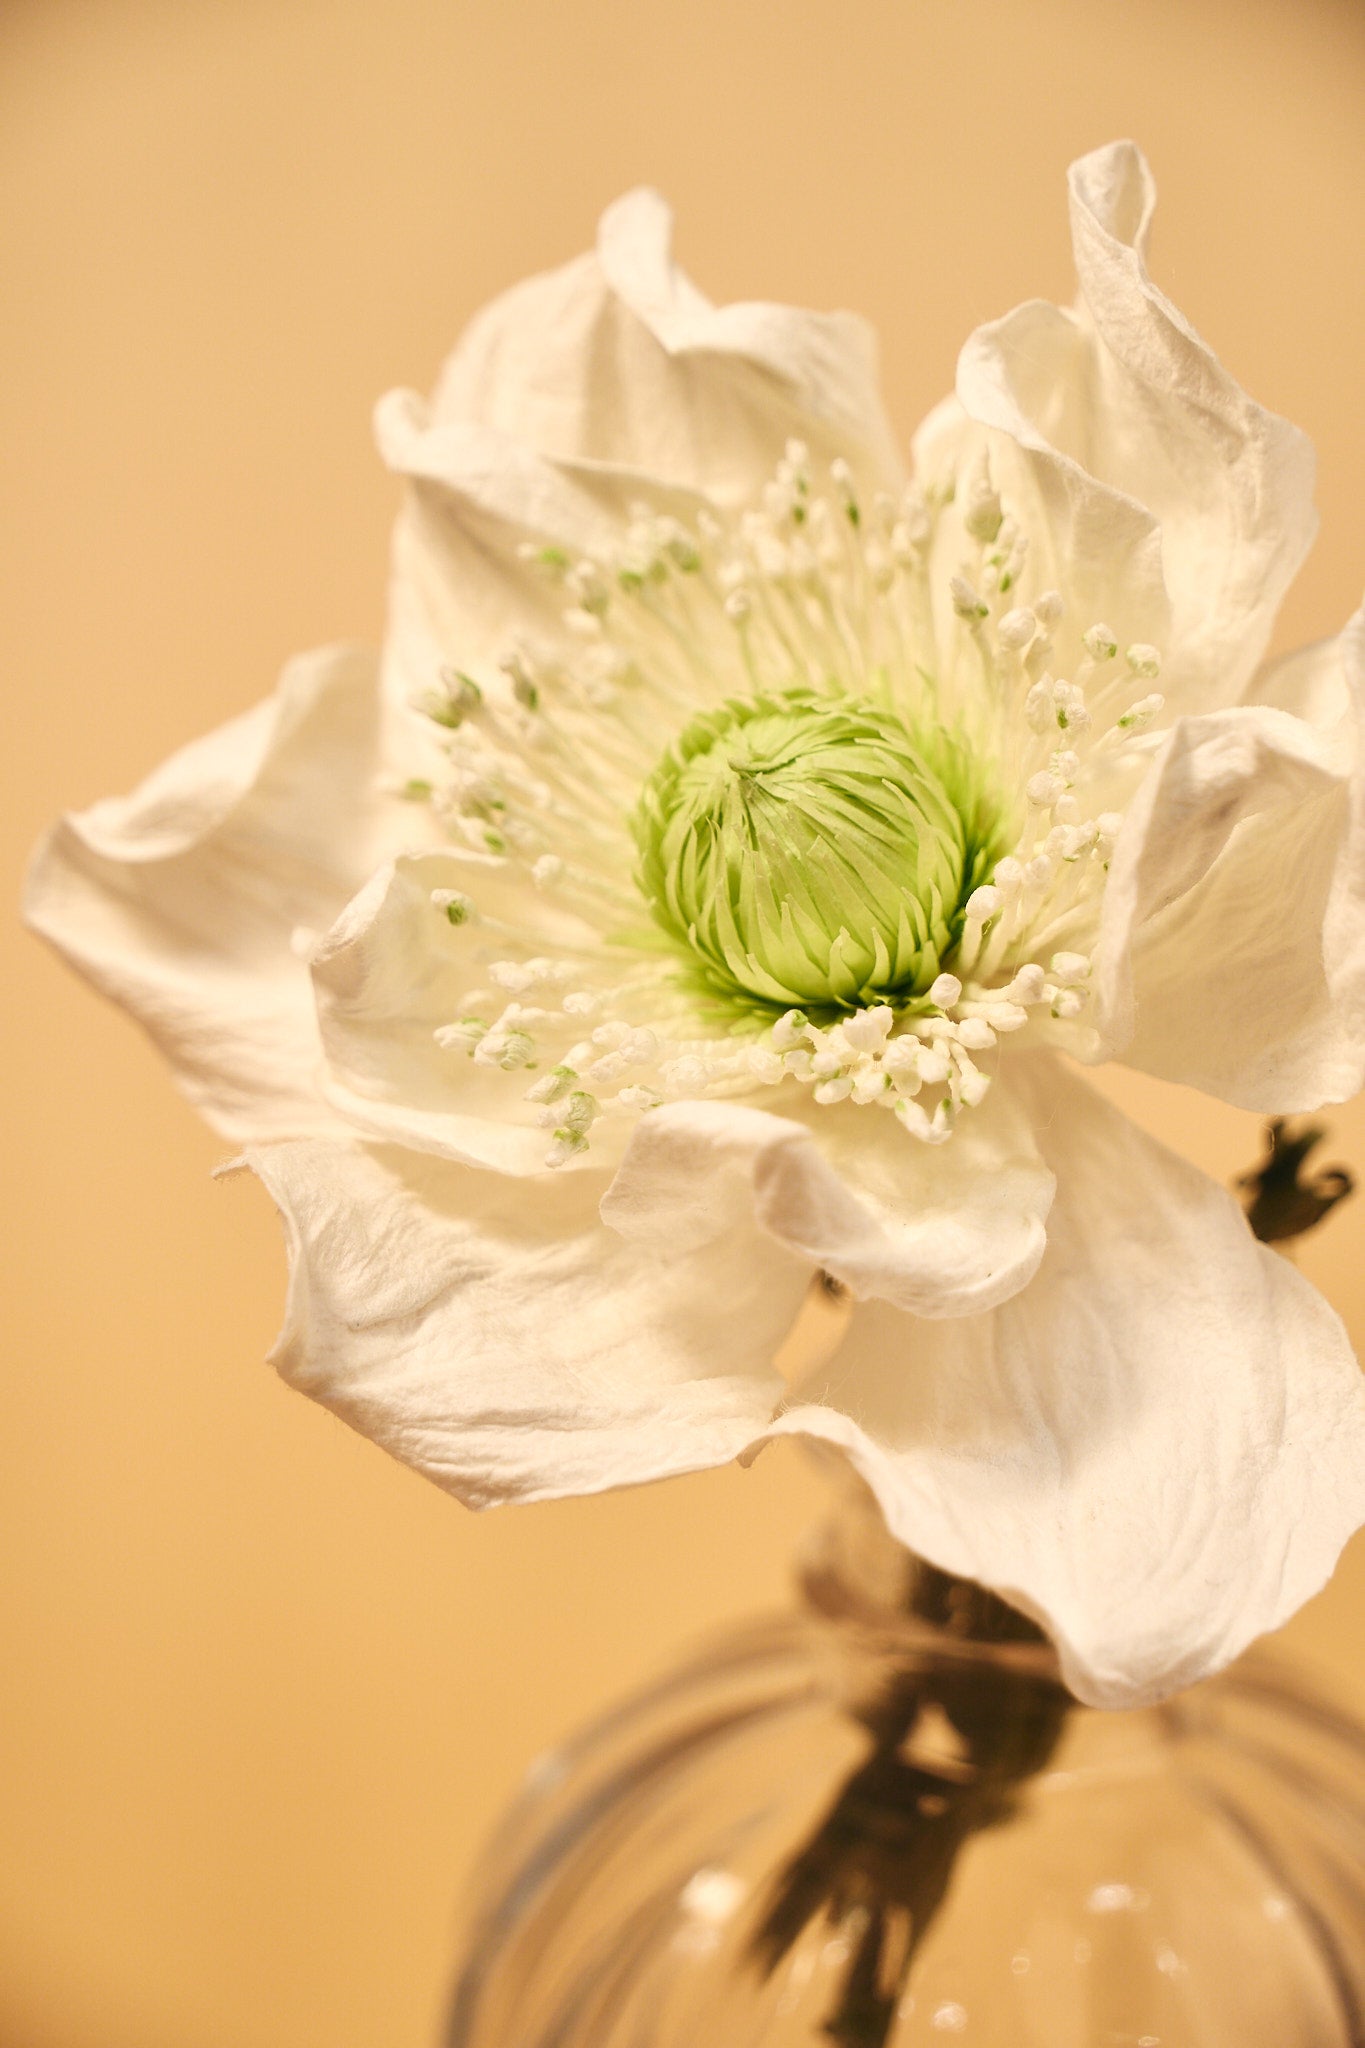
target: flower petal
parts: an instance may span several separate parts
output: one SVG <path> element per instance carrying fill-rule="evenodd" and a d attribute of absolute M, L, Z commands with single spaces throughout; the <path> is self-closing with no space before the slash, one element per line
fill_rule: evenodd
<path fill-rule="evenodd" d="M 1313 454 L 1306 437 L 1250 400 L 1148 276 L 1145 253 L 1155 194 L 1147 164 L 1132 143 L 1115 143 L 1079 160 L 1070 171 L 1072 232 L 1081 296 L 1074 314 L 1035 301 L 976 333 L 959 364 L 958 395 L 969 416 L 1017 444 L 1054 532 L 1060 559 L 1076 563 L 1084 605 L 1125 634 L 1135 625 L 1147 641 L 1165 632 L 1164 690 L 1184 711 L 1237 702 L 1262 656 L 1280 600 L 1314 537 Z M 1159 528 L 1162 571 L 1171 606 L 1170 630 L 1123 615 L 1150 605 L 1142 523 Z M 1109 596 L 1103 591 L 1105 533 L 1115 546 Z"/>
<path fill-rule="evenodd" d="M 898 485 L 904 469 L 878 393 L 875 339 L 860 319 L 769 305 L 712 306 L 675 266 L 670 253 L 671 216 L 658 195 L 638 190 L 605 214 L 596 251 L 510 289 L 477 315 L 445 366 L 432 404 L 409 392 L 390 393 L 376 412 L 381 452 L 414 485 L 397 526 L 386 673 L 395 701 L 430 683 L 441 660 L 494 661 L 513 638 L 559 639 L 563 623 L 544 583 L 517 558 L 518 546 L 539 541 L 580 553 L 601 549 L 617 535 L 635 502 L 692 518 L 703 501 L 725 506 L 753 503 L 791 436 L 805 440 L 817 462 L 842 454 L 870 488 Z"/>
<path fill-rule="evenodd" d="M 1042 1256 L 1053 1182 L 1034 1145 L 1027 1117 L 999 1082 L 943 1148 L 924 1147 L 880 1108 L 811 1107 L 797 1097 L 782 1116 L 735 1102 L 681 1102 L 649 1112 L 639 1123 L 601 1208 L 604 1220 L 634 1243 L 655 1249 L 710 1244 L 727 1225 L 713 1193 L 718 1176 L 742 1176 L 759 1223 L 770 1236 L 837 1278 L 859 1298 L 879 1298 L 920 1316 L 958 1316 L 991 1308 L 1028 1282 Z"/>
<path fill-rule="evenodd" d="M 271 1359 L 287 1380 L 471 1506 L 592 1492 L 725 1462 L 739 1453 L 771 1415 L 784 1385 L 769 1363 L 790 1326 L 810 1278 L 807 1266 L 769 1241 L 747 1220 L 737 1188 L 715 1190 L 729 1226 L 711 1245 L 658 1258 L 627 1245 L 596 1218 L 600 1177 L 557 1177 L 528 1205 L 519 1186 L 503 1177 L 388 1148 L 301 1141 L 253 1149 L 247 1158 L 283 1213 L 292 1268 L 285 1324 Z"/>
<path fill-rule="evenodd" d="M 596 252 L 516 286 L 477 315 L 442 372 L 434 403 L 435 421 L 460 421 L 491 429 L 561 464 L 603 466 L 690 488 L 726 503 L 750 496 L 767 478 L 789 435 L 807 439 L 815 454 L 841 454 L 893 479 L 901 468 L 878 390 L 875 338 L 860 318 L 761 304 L 712 305 L 672 261 L 672 214 L 658 194 L 641 188 L 622 197 L 602 216 Z"/>
<path fill-rule="evenodd" d="M 1325 735 L 1351 728 L 1353 716 L 1343 635 L 1308 645 L 1263 665 L 1247 685 L 1246 703 L 1277 707 L 1303 720 Z M 1352 633 L 1354 620 L 1344 631 Z"/>
<path fill-rule="evenodd" d="M 373 657 L 346 647 L 302 657 L 286 667 L 275 697 L 176 754 L 128 798 L 106 800 L 59 823 L 40 848 L 29 877 L 24 911 L 30 923 L 106 994 L 133 1012 L 169 1059 L 185 1092 L 217 1129 L 235 1138 L 334 1128 L 336 1121 L 317 1095 L 315 1077 L 320 1055 L 307 969 L 290 944 L 296 932 L 315 933 L 329 924 L 372 866 L 398 807 L 377 794 L 380 712 Z"/>
<path fill-rule="evenodd" d="M 1246 706 L 1181 721 L 1167 739 L 1130 811 L 1115 852 L 1106 894 L 1096 976 L 1098 1026 L 1127 1063 L 1255 1110 L 1289 1113 L 1352 1097 L 1365 1081 L 1365 751 L 1348 735 L 1326 737 L 1283 709 Z M 1329 687 L 1320 661 L 1298 686 L 1326 706 L 1343 686 L 1365 714 L 1365 618 L 1362 613 L 1336 644 L 1340 682 Z"/>
<path fill-rule="evenodd" d="M 1097 1706 L 1135 1705 L 1161 1697 L 1228 1663 L 1255 1636 L 1278 1625 L 1325 1582 L 1346 1539 L 1365 1518 L 1365 1387 L 1338 1317 L 1292 1266 L 1253 1240 L 1233 1199 L 1046 1057 L 1029 1078 L 1041 1143 L 1059 1181 L 1046 1256 L 1033 1283 L 990 1315 L 955 1321 L 913 1322 L 879 1302 L 858 1311 L 844 1346 L 774 1432 L 808 1434 L 839 1443 L 876 1493 L 895 1536 L 939 1567 L 980 1580 L 1041 1621 L 1055 1637 L 1069 1686 Z"/>
<path fill-rule="evenodd" d="M 489 951 L 480 922 L 455 930 L 432 902 L 433 890 L 475 891 L 481 913 L 504 921 L 522 916 L 526 908 L 502 863 L 448 847 L 402 856 L 375 873 L 312 954 L 311 965 L 326 1072 L 320 1086 L 337 1112 L 369 1135 L 411 1145 L 453 1160 L 514 1173 L 544 1172 L 548 1139 L 501 1073 L 436 1044 L 435 1031 L 459 1018 L 481 969 L 471 955 Z M 552 906 L 538 898 L 529 906 L 548 949 L 562 936 Z M 509 1119 L 508 1108 L 525 1110 L 521 1123 Z"/>
<path fill-rule="evenodd" d="M 940 496 L 987 458 L 995 486 L 1028 540 L 1029 583 L 1035 593 L 1052 588 L 1064 593 L 1068 616 L 1052 633 L 1057 668 L 1066 674 L 1085 657 L 1081 637 L 1091 623 L 1104 622 L 1122 646 L 1148 642 L 1164 649 L 1172 639 L 1171 607 L 1163 579 L 1160 529 L 1149 510 L 1097 480 L 1080 462 L 1057 450 L 1030 420 L 1009 384 L 1007 371 L 1016 353 L 1047 362 L 1060 390 L 1074 373 L 1070 359 L 1080 348 L 1073 316 L 1035 301 L 1009 317 L 1009 349 L 1006 353 L 993 327 L 971 337 L 958 363 L 958 393 L 935 408 L 915 434 L 915 474 Z M 963 524 L 963 505 L 957 498 L 940 517 L 934 541 L 932 583 L 935 626 L 940 645 L 951 647 L 961 635 L 950 606 L 950 577 L 970 554 Z"/>

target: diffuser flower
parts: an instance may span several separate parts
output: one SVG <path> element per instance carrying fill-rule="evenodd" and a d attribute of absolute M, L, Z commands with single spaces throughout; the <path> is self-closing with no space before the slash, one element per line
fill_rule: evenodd
<path fill-rule="evenodd" d="M 753 304 L 714 309 L 672 266 L 662 202 L 637 192 L 608 211 L 595 254 L 510 292 L 473 323 L 430 403 L 395 393 L 378 413 L 383 454 L 407 478 L 383 665 L 343 649 L 296 662 L 272 703 L 177 757 L 134 796 L 65 821 L 37 861 L 31 919 L 155 1034 L 194 1101 L 244 1152 L 285 1215 L 293 1272 L 277 1362 L 287 1377 L 473 1505 L 599 1489 L 725 1461 L 792 1432 L 841 1446 L 911 1549 L 999 1591 L 1050 1628 L 1077 1693 L 1113 1705 L 1159 1695 L 1219 1665 L 1317 1589 L 1365 1511 L 1365 1392 L 1338 1318 L 1290 1266 L 1253 1241 L 1232 1198 L 1123 1119 L 1076 1072 L 1110 1056 L 1258 1110 L 1289 1113 L 1353 1094 L 1365 1073 L 1365 888 L 1357 732 L 1365 624 L 1288 663 L 1260 666 L 1277 604 L 1312 536 L 1310 450 L 1239 390 L 1146 274 L 1150 179 L 1136 150 L 1117 144 L 1072 169 L 1078 308 L 1030 304 L 974 336 L 906 471 L 879 404 L 871 343 L 858 322 Z M 815 1273 L 840 1281 L 855 1305 L 835 1356 L 789 1384 L 772 1363 Z"/>

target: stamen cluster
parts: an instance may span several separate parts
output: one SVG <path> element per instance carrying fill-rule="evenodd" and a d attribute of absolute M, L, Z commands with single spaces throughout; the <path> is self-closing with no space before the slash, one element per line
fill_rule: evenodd
<path fill-rule="evenodd" d="M 1003 1039 L 1022 1034 L 1085 1047 L 1090 957 L 1113 840 L 1161 710 L 1154 648 L 1120 646 L 1102 623 L 1075 634 L 1059 593 L 1043 590 L 1026 602 L 1028 542 L 982 470 L 945 488 L 863 500 L 842 462 L 817 489 L 804 449 L 792 444 L 757 508 L 730 521 L 706 512 L 691 527 L 641 508 L 613 553 L 591 561 L 530 547 L 527 561 L 562 590 L 569 651 L 517 648 L 488 676 L 447 669 L 418 708 L 442 743 L 447 765 L 406 790 L 440 818 L 469 879 L 432 899 L 470 971 L 461 1014 L 436 1034 L 443 1049 L 518 1080 L 508 1111 L 544 1124 L 554 1165 L 584 1152 L 596 1121 L 684 1097 L 803 1085 L 822 1104 L 882 1105 L 931 1144 L 986 1094 Z"/>

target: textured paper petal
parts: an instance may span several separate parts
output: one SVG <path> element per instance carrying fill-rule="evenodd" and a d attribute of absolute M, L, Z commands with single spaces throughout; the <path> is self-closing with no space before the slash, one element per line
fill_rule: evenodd
<path fill-rule="evenodd" d="M 529 539 L 583 553 L 609 541 L 637 501 L 692 517 L 702 500 L 729 506 L 753 501 L 792 436 L 806 441 L 816 462 L 844 455 L 870 488 L 897 485 L 904 470 L 879 397 L 874 337 L 856 317 L 756 304 L 714 308 L 672 263 L 670 212 L 656 194 L 639 190 L 616 203 L 603 219 L 596 251 L 513 288 L 477 315 L 446 365 L 432 404 L 409 392 L 393 393 L 380 404 L 376 423 L 384 459 L 414 483 L 396 532 L 387 671 L 396 698 L 431 680 L 440 660 L 494 660 L 513 637 L 556 639 L 563 627 L 542 580 L 518 560 L 517 547 Z"/>
<path fill-rule="evenodd" d="M 939 1567 L 980 1580 L 1040 1620 L 1057 1640 L 1068 1685 L 1094 1705 L 1121 1706 L 1157 1699 L 1224 1665 L 1257 1635 L 1278 1625 L 1327 1580 L 1343 1544 L 1365 1517 L 1365 1387 L 1338 1317 L 1290 1264 L 1255 1242 L 1231 1196 L 1145 1135 L 1050 1059 L 1037 1062 L 1031 1081 L 1041 1143 L 1059 1181 L 1045 1260 L 1031 1285 L 988 1316 L 927 1323 L 875 1303 L 859 1310 L 843 1348 L 778 1427 L 838 1442 L 876 1493 L 894 1534 Z"/>
<path fill-rule="evenodd" d="M 922 1316 L 954 1316 L 989 1308 L 1026 1284 L 1042 1256 L 1053 1182 L 1033 1143 L 1027 1116 L 999 1083 L 945 1148 L 927 1149 L 901 1130 L 890 1114 L 835 1106 L 810 1111 L 796 1101 L 786 1116 L 734 1102 L 685 1102 L 654 1110 L 639 1123 L 601 1211 L 613 1228 L 647 1250 L 711 1243 L 727 1225 L 712 1193 L 718 1175 L 739 1173 L 750 1189 L 754 1213 L 768 1234 L 846 1284 L 856 1296 L 881 1298 Z"/>
<path fill-rule="evenodd" d="M 479 424 L 565 465 L 591 465 L 640 474 L 727 501 L 748 495 L 767 478 L 788 436 L 803 437 L 817 456 L 839 454 L 894 479 L 901 466 L 879 395 L 875 340 L 865 322 L 847 313 L 826 314 L 767 304 L 712 306 L 671 257 L 672 213 L 657 193 L 641 189 L 620 198 L 602 217 L 596 252 L 514 287 L 477 316 L 443 370 L 434 403 L 435 419 Z"/>
<path fill-rule="evenodd" d="M 1091 624 L 1103 621 L 1123 648 L 1139 642 L 1169 648 L 1174 636 L 1170 602 L 1163 578 L 1160 528 L 1150 510 L 1095 477 L 1083 463 L 1056 449 L 1022 407 L 1006 376 L 1015 353 L 1038 352 L 1061 387 L 1077 371 L 1071 360 L 1084 346 L 1071 315 L 1036 302 L 1009 316 L 1011 350 L 1006 355 L 993 328 L 982 329 L 968 342 L 958 363 L 958 393 L 938 406 L 921 425 L 914 440 L 915 472 L 927 486 L 941 493 L 987 458 L 994 484 L 1027 536 L 1030 590 L 1056 589 L 1064 595 L 1067 616 L 1053 634 L 1056 669 L 1066 675 L 1085 657 L 1080 638 Z M 951 577 L 971 555 L 958 500 L 940 517 L 932 555 L 935 628 L 941 644 L 952 646 L 957 633 L 949 595 Z"/>
<path fill-rule="evenodd" d="M 1272 707 L 1244 707 L 1181 721 L 1166 741 L 1128 816 L 1111 866 L 1096 980 L 1099 1025 L 1127 1063 L 1256 1110 L 1287 1113 L 1350 1098 L 1365 1081 L 1365 754 L 1350 735 L 1324 737 L 1303 721 Z M 1365 619 L 1362 615 L 1343 634 L 1336 657 L 1356 704 L 1365 706 Z M 1333 701 L 1323 680 L 1308 686 L 1324 704 Z"/>
<path fill-rule="evenodd" d="M 1070 172 L 1072 232 L 1081 296 L 1075 313 L 1031 302 L 971 337 L 959 364 L 958 395 L 968 414 L 1022 449 L 1033 490 L 1053 529 L 1057 558 L 1075 565 L 1070 585 L 1093 616 L 1162 643 L 1168 658 L 1162 686 L 1183 711 L 1237 702 L 1262 655 L 1279 602 L 1313 538 L 1313 455 L 1305 436 L 1249 399 L 1148 275 L 1145 251 L 1154 202 L 1151 174 L 1135 145 L 1119 142 L 1079 160 Z M 1172 609 L 1169 629 L 1140 619 L 1153 609 L 1144 523 L 1159 533 L 1161 566 Z"/>
<path fill-rule="evenodd" d="M 335 1109 L 367 1134 L 509 1173 L 543 1173 L 548 1139 L 529 1106 L 508 1093 L 505 1076 L 437 1043 L 434 1033 L 463 1014 L 466 992 L 486 974 L 478 958 L 488 950 L 483 920 L 525 919 L 528 905 L 504 863 L 445 846 L 400 857 L 377 871 L 312 953 L 311 966 L 326 1069 L 321 1086 Z M 442 889 L 478 891 L 482 920 L 456 929 L 432 905 L 432 893 Z M 540 924 L 541 951 L 551 951 L 569 921 L 541 896 L 532 896 L 529 915 Z M 598 1139 L 594 1163 L 606 1164 L 610 1149 Z"/>
<path fill-rule="evenodd" d="M 247 1156 L 284 1215 L 291 1272 L 286 1321 L 272 1359 L 287 1380 L 471 1506 L 593 1492 L 725 1462 L 742 1450 L 771 1415 L 784 1386 L 770 1364 L 809 1284 L 809 1268 L 753 1226 L 740 1178 L 720 1176 L 713 1198 L 728 1227 L 704 1248 L 644 1253 L 604 1227 L 595 1213 L 601 1177 L 558 1176 L 527 1203 L 523 1186 L 504 1177 L 400 1151 L 305 1141 L 259 1148 Z"/>
<path fill-rule="evenodd" d="M 1314 643 L 1264 664 L 1248 683 L 1245 700 L 1248 704 L 1272 706 L 1303 720 L 1325 735 L 1353 733 L 1354 721 L 1344 635 Z M 1355 624 L 1354 620 L 1345 631 L 1349 636 Z"/>
<path fill-rule="evenodd" d="M 373 658 L 342 648 L 300 658 L 286 669 L 275 697 L 175 755 L 128 798 L 106 800 L 59 823 L 39 850 L 29 878 L 25 909 L 29 922 L 108 996 L 133 1012 L 171 1062 L 183 1090 L 216 1128 L 236 1138 L 329 1128 L 336 1123 L 315 1089 L 320 1053 L 307 969 L 290 944 L 296 930 L 324 930 L 360 883 L 392 824 L 392 808 L 375 793 L 379 711 Z"/>

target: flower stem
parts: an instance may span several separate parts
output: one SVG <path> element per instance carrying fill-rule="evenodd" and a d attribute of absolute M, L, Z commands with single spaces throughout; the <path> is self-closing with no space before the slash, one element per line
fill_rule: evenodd
<path fill-rule="evenodd" d="M 907 1618 L 929 1624 L 946 1638 L 969 1639 L 976 1655 L 961 1660 L 946 1640 L 939 1657 L 921 1650 L 892 1671 L 876 1694 L 853 1710 L 870 1738 L 870 1751 L 849 1776 L 811 1835 L 780 1872 L 752 1938 L 752 1955 L 764 1977 L 772 1974 L 807 1929 L 823 1918 L 844 1935 L 849 1954 L 823 2031 L 838 2048 L 886 2048 L 916 1957 L 948 1893 L 962 1850 L 975 1835 L 1008 1819 L 1025 1784 L 1047 1765 L 1060 1739 L 1071 1699 L 1056 1677 L 979 1655 L 986 1644 L 1042 1641 L 1033 1625 L 984 1590 L 921 1565 L 915 1572 Z"/>

